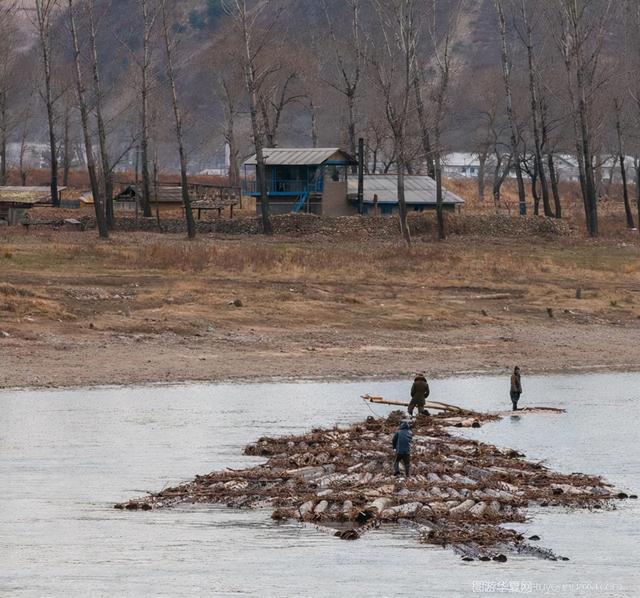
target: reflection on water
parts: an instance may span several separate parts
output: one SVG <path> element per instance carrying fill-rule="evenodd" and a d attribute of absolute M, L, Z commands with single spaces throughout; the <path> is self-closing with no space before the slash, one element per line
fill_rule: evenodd
<path fill-rule="evenodd" d="M 366 392 L 399 399 L 406 398 L 409 382 L 204 385 L 110 389 L 0 392 L 0 596 L 181 596 L 185 595 L 328 596 L 463 596 L 495 586 L 559 596 L 640 596 L 637 562 L 640 546 L 638 501 L 621 502 L 615 511 L 589 513 L 539 509 L 521 530 L 542 537 L 541 544 L 572 558 L 569 562 L 550 562 L 514 557 L 506 565 L 462 562 L 449 551 L 419 545 L 410 531 L 386 526 L 354 543 L 342 542 L 313 527 L 272 522 L 268 512 L 239 511 L 216 507 L 195 507 L 169 511 L 134 513 L 113 510 L 113 503 L 223 467 L 245 467 L 261 460 L 242 455 L 242 446 L 260 436 L 297 433 L 315 426 L 359 420 L 374 412 L 382 416 L 390 409 L 380 406 L 368 407 L 357 397 Z M 640 481 L 637 424 L 640 414 L 640 375 L 526 377 L 522 403 L 566 407 L 567 415 L 530 414 L 511 417 L 479 429 L 460 431 L 466 436 L 520 450 L 556 469 L 605 475 L 616 486 L 638 492 Z M 487 377 L 432 381 L 433 398 L 486 410 L 509 409 L 508 379 Z"/>

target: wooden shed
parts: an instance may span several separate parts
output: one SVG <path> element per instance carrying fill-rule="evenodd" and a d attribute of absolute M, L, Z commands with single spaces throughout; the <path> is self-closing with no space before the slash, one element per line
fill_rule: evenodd
<path fill-rule="evenodd" d="M 15 186 L 0 186 L 0 220 L 12 225 L 21 223 L 24 218 L 26 211 L 38 204 L 45 204 L 51 202 L 51 196 L 50 187 L 38 186 L 39 187 Z M 65 187 L 59 187 L 59 192 L 63 191 Z"/>

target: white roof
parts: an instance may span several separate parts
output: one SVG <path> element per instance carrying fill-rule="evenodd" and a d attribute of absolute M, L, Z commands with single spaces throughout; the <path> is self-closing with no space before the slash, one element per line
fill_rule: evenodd
<path fill-rule="evenodd" d="M 319 165 L 325 162 L 336 153 L 342 151 L 340 148 L 265 148 L 263 151 L 266 165 Z M 245 161 L 245 165 L 256 165 L 256 157 L 255 154 Z"/>
<path fill-rule="evenodd" d="M 363 195 L 365 203 L 373 203 L 374 195 L 377 195 L 378 203 L 397 203 L 397 174 L 375 174 L 373 175 L 364 175 Z M 405 175 L 404 181 L 405 185 L 405 201 L 409 204 L 436 204 L 436 181 L 430 177 L 419 175 Z M 443 188 L 443 204 L 461 204 L 465 201 L 455 194 Z M 357 194 L 358 186 L 357 177 L 348 177 L 348 194 Z"/>
<path fill-rule="evenodd" d="M 474 153 L 455 152 L 442 155 L 442 164 L 449 166 L 479 166 L 478 154 Z"/>

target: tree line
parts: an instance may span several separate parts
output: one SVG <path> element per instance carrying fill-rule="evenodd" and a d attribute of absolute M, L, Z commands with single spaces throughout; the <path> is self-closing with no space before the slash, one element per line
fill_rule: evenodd
<path fill-rule="evenodd" d="M 254 152 L 263 232 L 272 233 L 263 150 L 281 144 L 342 146 L 355 156 L 359 137 L 365 138 L 365 171 L 395 173 L 402 235 L 410 243 L 403 179 L 408 174 L 426 174 L 436 181 L 438 236 L 446 237 L 442 186 L 443 154 L 453 149 L 476 153 L 479 162 L 478 195 L 484 199 L 487 182 L 498 205 L 502 186 L 509 175 L 516 178 L 520 212 L 562 218 L 558 159 L 569 154 L 576 165 L 588 234 L 597 236 L 602 163 L 614 164 L 621 174 L 626 227 L 634 228 L 640 216 L 640 4 L 634 0 L 491 0 L 483 4 L 469 0 L 320 0 L 310 3 L 287 0 L 207 0 L 200 11 L 166 0 L 7 0 L 0 6 L 0 184 L 7 184 L 7 143 L 18 142 L 20 179 L 26 183 L 25 153 L 29 139 L 46 137 L 49 146 L 51 198 L 57 202 L 60 181 L 67 186 L 71 167 L 79 163 L 88 171 L 100 237 L 106 237 L 115 225 L 113 206 L 115 172 L 133 160 L 141 178 L 143 215 L 151 217 L 151 197 L 163 162 L 177 165 L 189 238 L 196 234 L 188 187 L 190 163 L 221 140 L 228 146 L 230 186 L 239 185 L 241 159 Z M 484 43 L 469 41 L 473 28 L 483 34 Z M 527 186 L 534 205 L 527 206 Z"/>

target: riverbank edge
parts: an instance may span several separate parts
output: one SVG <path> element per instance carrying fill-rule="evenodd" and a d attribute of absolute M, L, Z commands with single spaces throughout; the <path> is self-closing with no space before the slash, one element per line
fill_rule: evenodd
<path fill-rule="evenodd" d="M 293 384 L 318 383 L 387 382 L 405 380 L 415 372 L 398 372 L 397 376 L 391 376 L 386 374 L 377 376 L 373 374 L 364 376 L 360 374 L 346 375 L 325 375 L 298 377 L 284 375 L 280 376 L 251 376 L 195 378 L 178 378 L 160 381 L 150 378 L 140 377 L 116 384 L 84 383 L 59 385 L 46 383 L 37 385 L 18 386 L 0 385 L 0 393 L 11 392 L 54 390 L 103 389 L 120 389 L 128 387 L 154 387 L 183 386 L 207 384 L 219 385 L 236 384 L 275 384 L 280 383 Z M 591 364 L 583 366 L 578 365 L 559 368 L 551 368 L 540 367 L 527 369 L 527 376 L 556 375 L 573 375 L 577 374 L 590 375 L 613 373 L 640 374 L 640 363 L 635 364 L 621 364 L 614 366 L 607 364 L 600 366 Z M 454 371 L 439 371 L 428 375 L 429 379 L 436 380 L 455 378 L 473 378 L 506 376 L 507 372 L 503 368 Z"/>

